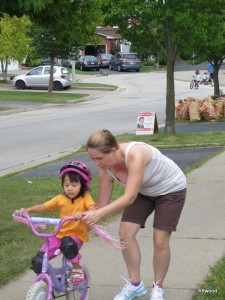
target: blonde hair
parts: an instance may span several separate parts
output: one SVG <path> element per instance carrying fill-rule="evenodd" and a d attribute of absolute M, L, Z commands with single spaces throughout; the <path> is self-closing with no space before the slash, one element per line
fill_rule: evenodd
<path fill-rule="evenodd" d="M 117 148 L 119 147 L 115 137 L 113 135 L 110 131 L 104 129 L 104 130 L 99 131 L 92 134 L 90 136 L 87 141 L 86 145 L 86 149 L 90 148 L 95 149 L 96 149 L 102 153 L 105 154 L 107 154 L 111 152 L 113 148 L 119 149 Z"/>

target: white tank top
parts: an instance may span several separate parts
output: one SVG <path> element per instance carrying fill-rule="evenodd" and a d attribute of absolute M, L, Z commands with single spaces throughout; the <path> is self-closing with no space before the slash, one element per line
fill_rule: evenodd
<path fill-rule="evenodd" d="M 186 181 L 186 177 L 180 168 L 170 159 L 161 153 L 159 150 L 152 146 L 145 143 L 139 142 L 130 142 L 127 147 L 125 151 L 125 162 L 127 166 L 129 152 L 132 147 L 138 144 L 146 145 L 152 152 L 152 156 L 151 160 L 147 163 L 145 168 L 144 175 L 140 190 L 139 192 L 144 195 L 155 197 L 156 196 L 163 195 L 181 190 L 185 188 L 187 184 Z M 121 184 L 124 185 L 126 184 L 120 182 L 113 174 L 110 170 L 106 170 L 110 175 Z"/>

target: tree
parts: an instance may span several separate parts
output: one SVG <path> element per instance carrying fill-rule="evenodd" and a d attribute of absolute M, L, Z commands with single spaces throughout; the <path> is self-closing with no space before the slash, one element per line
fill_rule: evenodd
<path fill-rule="evenodd" d="M 191 41 L 193 46 L 200 27 L 200 23 L 197 16 L 206 20 L 207 16 L 214 9 L 215 1 L 217 5 L 225 0 L 207 1 L 209 0 L 191 0 L 187 1 L 173 0 L 138 0 L 134 1 L 126 0 L 109 0 L 104 4 L 104 9 L 106 13 L 106 22 L 114 25 L 118 25 L 120 34 L 125 38 L 133 43 L 137 39 L 153 45 L 158 51 L 163 53 L 166 57 L 167 69 L 166 107 L 165 134 L 175 133 L 175 100 L 174 77 L 174 65 L 177 54 L 187 47 Z M 212 25 L 210 21 L 208 25 L 205 29 L 206 31 Z M 207 6 L 208 10 L 207 12 L 201 8 Z M 194 46 L 191 51 L 194 51 Z"/>
<path fill-rule="evenodd" d="M 33 22 L 32 33 L 35 49 L 41 55 L 49 56 L 51 59 L 51 66 L 49 87 L 48 92 L 52 93 L 53 81 L 53 73 L 54 59 L 56 56 L 60 58 L 66 58 L 69 56 L 73 58 L 74 55 L 78 46 L 82 46 L 91 42 L 94 37 L 96 27 L 102 19 L 101 2 L 102 0 L 55 0 L 55 1 L 47 5 L 44 11 L 31 13 L 30 16 Z"/>
<path fill-rule="evenodd" d="M 28 18 L 24 16 L 20 18 L 16 17 L 17 16 L 11 17 L 5 13 L 0 20 L 0 55 L 1 67 L 3 76 L 3 80 L 7 80 L 7 71 L 8 65 L 11 60 L 22 62 L 25 58 L 29 51 L 29 46 L 30 40 L 27 35 L 28 27 L 29 29 L 30 22 Z"/>
<path fill-rule="evenodd" d="M 193 32 L 193 39 L 190 40 L 187 47 L 182 50 L 181 54 L 183 59 L 189 60 L 194 52 L 194 62 L 200 63 L 207 60 L 213 65 L 214 69 L 214 95 L 220 95 L 219 74 L 219 70 L 225 57 L 225 0 L 215 0 L 212 7 L 210 2 L 206 1 L 202 4 L 201 9 L 196 9 L 195 15 L 196 17 L 195 26 L 199 29 Z"/>
<path fill-rule="evenodd" d="M 115 0 L 111 12 L 107 14 L 106 20 L 113 22 L 118 25 L 121 35 L 125 38 L 134 43 L 137 38 L 144 41 L 155 48 L 157 52 L 161 52 L 166 56 L 167 70 L 166 106 L 165 133 L 175 133 L 175 101 L 174 78 L 174 66 L 175 60 L 179 47 L 184 44 L 184 38 L 183 34 L 187 31 L 186 21 L 190 18 L 192 9 L 190 4 L 186 3 L 191 1 L 169 0 L 145 0 L 147 1 L 137 0 L 133 2 L 127 0 Z M 113 1 L 109 0 L 107 5 L 111 6 Z M 109 9 L 105 6 L 106 11 Z"/>

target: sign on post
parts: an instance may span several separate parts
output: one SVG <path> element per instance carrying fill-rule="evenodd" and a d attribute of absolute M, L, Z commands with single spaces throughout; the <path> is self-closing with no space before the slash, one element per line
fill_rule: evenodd
<path fill-rule="evenodd" d="M 156 114 L 155 112 L 139 112 L 137 117 L 136 134 L 137 135 L 149 135 L 155 133 L 153 132 L 158 132 L 158 126 Z"/>

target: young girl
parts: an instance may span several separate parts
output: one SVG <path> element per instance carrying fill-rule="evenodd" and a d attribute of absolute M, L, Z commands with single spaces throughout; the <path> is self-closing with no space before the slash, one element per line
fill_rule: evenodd
<path fill-rule="evenodd" d="M 56 256 L 56 252 L 59 248 L 73 266 L 73 269 L 71 281 L 75 285 L 84 283 L 84 273 L 80 266 L 79 261 L 82 257 L 78 251 L 81 247 L 83 243 L 88 241 L 88 228 L 87 224 L 81 221 L 82 216 L 82 212 L 90 210 L 95 210 L 96 208 L 95 204 L 92 198 L 87 192 L 89 190 L 91 182 L 91 172 L 84 163 L 78 161 L 74 161 L 61 168 L 60 173 L 64 193 L 59 195 L 48 201 L 42 204 L 33 206 L 29 208 L 20 208 L 17 213 L 19 215 L 24 211 L 28 213 L 40 213 L 48 210 L 52 211 L 57 210 L 59 211 L 59 218 L 63 219 L 70 216 L 75 216 L 79 221 L 66 221 L 57 236 L 49 239 L 49 257 L 50 259 Z M 45 246 L 44 244 L 37 254 L 32 260 L 32 268 L 35 273 L 40 273 L 42 268 L 42 261 L 45 250 Z"/>

